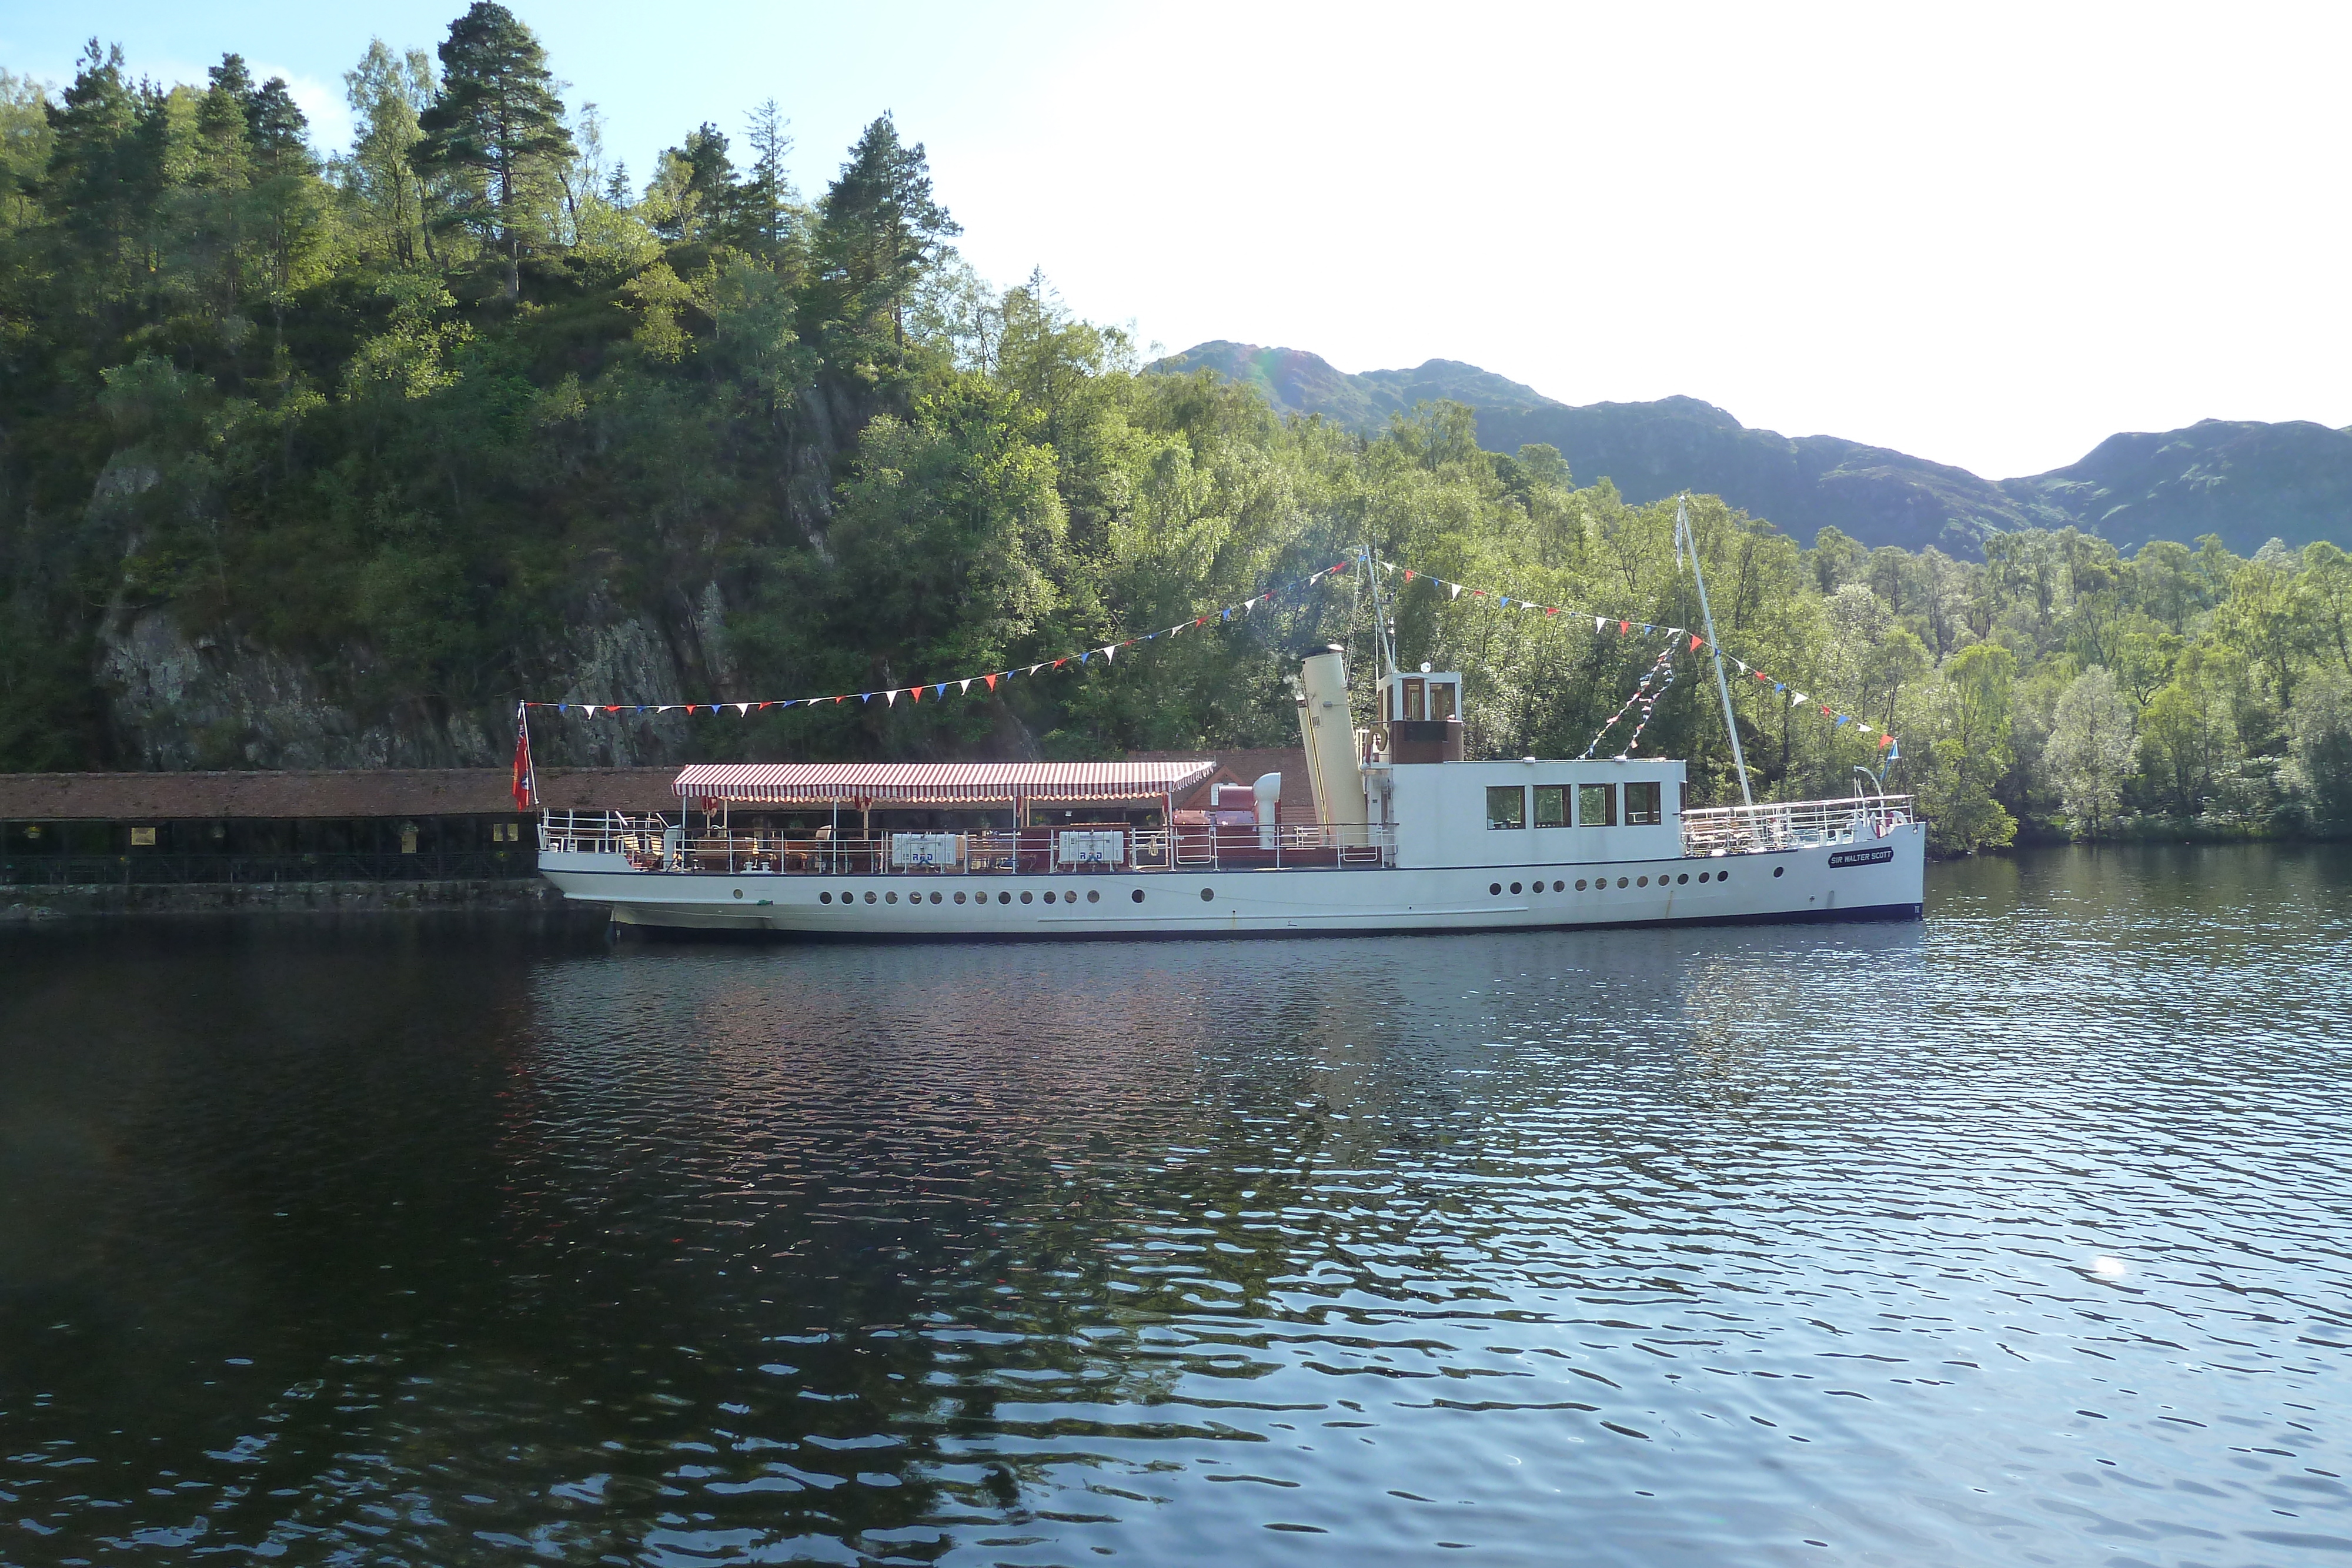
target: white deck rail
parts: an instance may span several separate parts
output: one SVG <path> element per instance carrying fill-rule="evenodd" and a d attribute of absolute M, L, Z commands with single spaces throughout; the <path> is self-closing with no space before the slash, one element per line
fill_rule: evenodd
<path fill-rule="evenodd" d="M 1283 825 L 1264 842 L 1257 829 L 1099 827 L 1082 830 L 1082 852 L 1068 856 L 1070 829 L 1034 828 L 1022 831 L 885 834 L 869 837 L 783 837 L 729 831 L 714 821 L 698 833 L 659 815 L 548 810 L 541 818 L 540 842 L 543 852 L 619 856 L 634 870 L 669 873 L 933 875 L 971 873 L 1059 875 L 1110 871 L 1165 872 L 1224 868 L 1363 868 L 1394 864 L 1394 830 L 1387 825 L 1352 826 Z"/>
<path fill-rule="evenodd" d="M 1916 819 L 1912 796 L 1901 795 L 1690 810 L 1680 813 L 1684 854 L 1693 856 L 1740 853 L 1873 841 Z"/>

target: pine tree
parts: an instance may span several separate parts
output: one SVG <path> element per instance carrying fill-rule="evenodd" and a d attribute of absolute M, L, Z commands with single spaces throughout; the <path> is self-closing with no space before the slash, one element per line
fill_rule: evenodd
<path fill-rule="evenodd" d="M 886 308 L 890 311 L 896 340 L 903 347 L 905 305 L 915 282 L 945 253 L 944 241 L 962 231 L 934 197 L 924 145 L 901 143 L 892 116 L 886 112 L 866 128 L 821 204 L 820 257 L 825 279 L 838 295 L 844 315 L 865 319 Z"/>
<path fill-rule="evenodd" d="M 526 26 L 493 0 L 476 0 L 438 49 L 444 79 L 438 99 L 419 119 L 424 136 L 412 159 L 420 174 L 448 176 L 456 186 L 445 225 L 470 228 L 506 257 L 506 298 L 520 295 L 519 262 L 539 197 L 552 186 L 551 166 L 576 155 L 541 46 Z"/>
<path fill-rule="evenodd" d="M 782 246 L 792 235 L 793 214 L 799 199 L 784 167 L 793 143 L 776 101 L 770 98 L 750 114 L 747 141 L 755 157 L 740 185 L 739 200 L 744 241 L 770 252 Z"/>

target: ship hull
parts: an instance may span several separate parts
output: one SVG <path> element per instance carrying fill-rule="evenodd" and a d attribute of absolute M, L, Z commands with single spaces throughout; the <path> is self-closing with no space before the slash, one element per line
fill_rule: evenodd
<path fill-rule="evenodd" d="M 1065 875 L 943 873 L 850 875 L 645 872 L 616 868 L 614 855 L 543 852 L 540 870 L 570 900 L 608 905 L 616 925 L 814 937 L 971 939 L 1346 935 L 1822 920 L 1919 919 L 1924 906 L 1925 826 L 1900 824 L 1880 838 L 1757 852 L 1570 864 L 1423 868 L 1093 871 Z"/>

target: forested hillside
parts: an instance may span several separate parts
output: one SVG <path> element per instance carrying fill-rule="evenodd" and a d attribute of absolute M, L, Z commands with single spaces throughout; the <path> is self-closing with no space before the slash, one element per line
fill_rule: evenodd
<path fill-rule="evenodd" d="M 1993 481 L 1967 470 L 1832 435 L 1790 436 L 1745 425 L 1727 411 L 1690 396 L 1570 406 L 1471 364 L 1433 359 L 1414 369 L 1342 372 L 1313 352 L 1215 340 L 1154 362 L 1152 371 L 1188 374 L 1204 370 L 1255 388 L 1280 412 L 1319 413 L 1360 433 L 1376 434 L 1390 415 L 1424 400 L 1449 399 L 1474 406 L 1482 444 L 1506 452 L 1529 443 L 1554 445 L 1580 475 L 1612 479 L 1628 498 L 1642 502 L 1692 489 L 1715 492 L 1801 540 L 1830 526 L 1870 546 L 1935 547 L 1971 559 L 1982 559 L 1982 539 L 1994 533 L 2074 527 L 2131 550 L 2150 540 L 2193 541 L 2210 532 L 2239 553 L 2252 554 L 2274 537 L 2292 546 L 2352 539 L 2352 433 L 2303 421 L 2271 423 L 2206 420 L 2177 431 L 2112 435 L 2074 465 L 2039 475 Z"/>
<path fill-rule="evenodd" d="M 998 293 L 971 275 L 920 147 L 880 117 L 809 200 L 786 182 L 782 110 L 688 130 L 641 183 L 603 157 L 593 108 L 560 102 L 538 45 L 500 6 L 478 4 L 432 52 L 373 47 L 348 78 L 361 132 L 351 153 L 322 162 L 285 89 L 227 55 L 203 86 L 155 87 L 97 47 L 63 89 L 0 78 L 0 759 L 7 769 L 469 763 L 500 760 L 518 697 L 646 704 L 875 692 L 1007 669 L 1158 630 L 1370 549 L 1390 561 L 1580 613 L 1526 614 L 1407 584 L 1397 601 L 1401 657 L 1468 672 L 1472 745 L 1484 754 L 1581 753 L 1661 651 L 1661 637 L 1595 632 L 1591 614 L 1687 626 L 1696 612 L 1671 546 L 1672 500 L 1635 507 L 1538 443 L 1490 455 L 1460 403 L 1402 407 L 1371 434 L 1296 417 L 1213 375 L 1144 376 L 1121 334 L 1071 319 L 1041 277 Z M 2073 530 L 1988 538 L 1984 562 L 1857 547 L 1832 529 L 1810 550 L 1712 497 L 1692 499 L 1723 644 L 1815 703 L 1743 681 L 1737 695 L 1759 794 L 1843 793 L 1864 764 L 1926 797 L 1948 849 L 2007 841 L 2021 821 L 2102 833 L 2324 830 L 2352 821 L 2352 560 L 2338 550 L 2150 546 L 2131 558 Z M 549 720 L 538 739 L 550 760 L 1045 755 L 1279 743 L 1296 735 L 1282 678 L 1323 642 L 1366 647 L 1365 573 L 1355 570 L 1200 633 L 971 693 L 749 715 Z M 1737 795 L 1709 682 L 1686 651 L 1643 746 L 1691 756 L 1700 796 Z M 1826 704 L 1900 737 L 1888 752 L 1815 711 Z"/>

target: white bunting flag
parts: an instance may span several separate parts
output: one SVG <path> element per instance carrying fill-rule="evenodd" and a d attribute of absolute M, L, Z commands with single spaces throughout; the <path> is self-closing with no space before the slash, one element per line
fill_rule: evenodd
<path fill-rule="evenodd" d="M 1106 659 L 1107 663 L 1115 660 L 1116 645 L 1110 645 L 1100 650 Z"/>
<path fill-rule="evenodd" d="M 967 695 L 971 682 L 971 678 L 965 678 L 960 682 L 960 695 Z"/>
<path fill-rule="evenodd" d="M 1596 633 L 1605 630 L 1606 621 L 1604 617 L 1595 616 L 1594 622 Z"/>
<path fill-rule="evenodd" d="M 1801 706 L 1807 701 L 1806 695 L 1801 692 L 1792 691 L 1791 697 L 1791 706 Z"/>
<path fill-rule="evenodd" d="M 736 706 L 740 716 L 748 716 L 751 705 L 748 703 L 737 703 Z"/>
<path fill-rule="evenodd" d="M 1458 583 L 1452 583 L 1448 585 L 1450 590 L 1449 598 L 1457 600 L 1463 591 L 1462 585 Z"/>
<path fill-rule="evenodd" d="M 890 689 L 886 695 L 886 706 L 895 706 L 895 698 L 899 693 L 898 689 Z"/>

